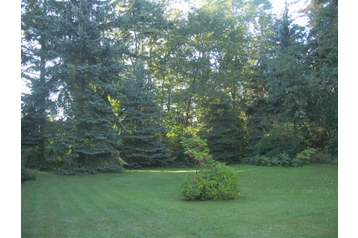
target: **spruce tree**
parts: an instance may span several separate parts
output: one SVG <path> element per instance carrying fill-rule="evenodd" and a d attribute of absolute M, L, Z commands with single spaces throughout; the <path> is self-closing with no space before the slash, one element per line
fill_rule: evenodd
<path fill-rule="evenodd" d="M 128 78 L 124 85 L 125 89 L 123 97 L 120 104 L 121 108 L 120 116 L 123 117 L 122 123 L 124 127 L 122 131 L 121 136 L 123 143 L 121 156 L 128 165 L 130 167 L 153 166 L 161 166 L 166 164 L 169 158 L 168 150 L 162 141 L 165 138 L 166 128 L 163 123 L 161 116 L 161 109 L 153 100 L 153 95 L 149 90 L 151 83 L 142 78 Z"/>
<path fill-rule="evenodd" d="M 306 123 L 306 133 L 310 138 L 312 145 L 318 147 L 326 149 L 330 153 L 337 155 L 338 151 L 338 0 L 312 0 L 304 11 L 307 15 L 309 19 L 308 27 L 309 31 L 308 44 L 309 48 L 306 60 L 311 69 L 310 75 L 308 77 L 310 90 L 309 92 L 312 96 L 312 100 L 308 103 L 307 110 L 307 116 L 309 119 L 309 123 Z"/>
<path fill-rule="evenodd" d="M 251 45 L 249 53 L 251 60 L 250 64 L 247 68 L 243 83 L 244 93 L 244 99 L 245 103 L 242 108 L 245 110 L 246 123 L 245 123 L 248 134 L 247 136 L 248 150 L 248 154 L 255 152 L 255 145 L 263 136 L 267 131 L 270 125 L 270 116 L 268 112 L 271 108 L 266 100 L 268 96 L 268 90 L 269 86 L 267 80 L 269 66 L 266 61 L 267 59 L 267 52 L 272 46 L 269 41 L 269 37 L 273 34 L 272 19 L 272 15 L 265 12 L 262 12 L 253 25 L 254 29 L 252 36 L 250 39 L 249 44 Z"/>
<path fill-rule="evenodd" d="M 82 0 L 69 1 L 56 2 L 54 10 L 59 23 L 56 27 L 61 34 L 58 50 L 60 57 L 60 62 L 56 66 L 56 72 L 54 76 L 59 80 L 58 91 L 58 101 L 59 109 L 62 113 L 60 127 L 56 128 L 55 135 L 52 142 L 48 147 L 51 151 L 50 156 L 60 161 L 61 169 L 71 173 L 82 170 L 94 173 L 101 171 L 122 171 L 119 159 L 121 141 L 119 137 L 119 120 L 115 113 L 112 100 L 118 93 L 117 86 L 120 80 L 120 75 L 123 65 L 118 61 L 123 50 L 123 46 L 120 41 L 111 35 L 111 30 L 119 27 L 119 20 L 115 10 L 116 2 L 110 1 Z"/>
<path fill-rule="evenodd" d="M 200 129 L 199 136 L 207 140 L 207 143 L 214 160 L 229 163 L 236 163 L 241 161 L 246 151 L 246 134 L 243 126 L 243 122 L 234 112 L 230 107 L 230 102 L 224 102 L 213 99 L 211 103 L 205 107 L 206 109 L 203 113 L 202 117 L 200 121 L 202 125 Z"/>
<path fill-rule="evenodd" d="M 130 0 L 119 3 L 120 14 L 125 20 L 117 32 L 120 37 L 129 45 L 128 50 L 123 58 L 129 64 L 125 71 L 126 78 L 121 86 L 123 95 L 119 99 L 119 106 L 121 109 L 119 113 L 123 127 L 121 134 L 121 138 L 123 142 L 121 157 L 127 162 L 130 167 L 140 166 L 163 165 L 169 157 L 168 152 L 163 142 L 165 138 L 166 130 L 162 118 L 162 112 L 159 106 L 155 102 L 155 86 L 152 82 L 151 72 L 147 69 L 151 63 L 153 55 L 153 51 L 161 44 L 163 35 L 168 26 L 164 14 L 162 5 L 157 3 L 144 0 Z"/>
<path fill-rule="evenodd" d="M 266 37 L 265 47 L 261 49 L 259 60 L 257 67 L 257 73 L 253 78 L 252 82 L 248 85 L 253 96 L 253 100 L 247 105 L 247 115 L 249 116 L 248 125 L 251 131 L 250 142 L 251 149 L 254 154 L 278 153 L 287 152 L 292 156 L 299 152 L 302 148 L 303 141 L 300 132 L 299 125 L 304 122 L 302 117 L 304 113 L 303 109 L 306 98 L 306 94 L 305 76 L 307 73 L 307 68 L 304 62 L 306 48 L 304 44 L 305 36 L 303 27 L 293 24 L 289 14 L 289 10 L 287 2 L 281 17 L 270 22 L 271 28 L 266 33 Z M 294 131 L 295 137 L 289 138 L 286 131 L 287 127 Z"/>
<path fill-rule="evenodd" d="M 30 90 L 30 93 L 22 95 L 21 116 L 21 140 L 22 158 L 23 166 L 30 167 L 34 167 L 42 169 L 46 169 L 50 166 L 45 157 L 45 149 L 48 138 L 49 124 L 49 120 L 50 116 L 53 111 L 54 104 L 50 99 L 51 94 L 55 91 L 55 80 L 53 76 L 53 66 L 58 58 L 58 55 L 55 50 L 58 38 L 58 33 L 55 26 L 56 18 L 52 11 L 52 2 L 44 1 L 31 1 L 23 0 L 21 4 L 21 30 L 22 34 L 21 45 L 21 76 L 23 81 L 25 81 Z"/>

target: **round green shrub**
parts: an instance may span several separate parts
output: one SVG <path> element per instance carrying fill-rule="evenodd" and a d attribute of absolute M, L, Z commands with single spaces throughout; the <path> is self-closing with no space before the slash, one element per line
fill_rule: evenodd
<path fill-rule="evenodd" d="M 211 170 L 201 170 L 194 174 L 190 175 L 189 179 L 181 184 L 181 188 L 183 189 L 182 194 L 185 199 L 190 200 L 209 200 L 230 199 L 234 199 L 238 197 L 240 193 L 237 184 L 238 180 L 237 175 L 235 170 L 229 167 L 224 164 L 216 162 Z"/>
<path fill-rule="evenodd" d="M 292 160 L 292 166 L 295 167 L 301 167 L 303 165 L 303 161 L 301 159 L 295 158 L 293 159 Z"/>

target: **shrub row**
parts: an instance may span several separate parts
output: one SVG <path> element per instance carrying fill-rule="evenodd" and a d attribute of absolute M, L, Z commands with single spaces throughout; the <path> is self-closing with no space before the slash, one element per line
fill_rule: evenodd
<path fill-rule="evenodd" d="M 338 164 L 338 158 L 333 157 L 328 154 L 313 148 L 309 148 L 304 150 L 299 153 L 293 158 L 289 156 L 286 152 L 281 153 L 276 156 L 258 155 L 251 157 L 246 158 L 245 162 L 248 164 L 260 166 L 274 166 L 295 167 L 299 167 L 304 165 L 313 164 L 322 164 L 326 163 L 333 164 Z"/>
<path fill-rule="evenodd" d="M 245 162 L 252 165 L 263 166 L 275 166 L 294 167 L 299 167 L 303 165 L 303 161 L 301 159 L 295 158 L 290 158 L 288 154 L 284 152 L 274 157 L 270 157 L 263 155 L 257 155 L 253 157 L 250 157 L 245 160 Z"/>

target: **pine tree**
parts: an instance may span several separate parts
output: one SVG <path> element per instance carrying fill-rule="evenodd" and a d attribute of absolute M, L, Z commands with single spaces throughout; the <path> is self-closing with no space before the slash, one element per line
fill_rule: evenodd
<path fill-rule="evenodd" d="M 119 20 L 115 10 L 116 2 L 110 1 L 82 0 L 57 2 L 53 10 L 58 17 L 59 24 L 55 25 L 61 34 L 60 41 L 57 51 L 60 56 L 60 62 L 56 66 L 56 72 L 54 76 L 59 80 L 58 89 L 58 102 L 59 108 L 62 112 L 62 123 L 56 123 L 61 126 L 55 129 L 53 141 L 48 147 L 51 157 L 60 161 L 61 168 L 71 173 L 82 170 L 94 173 L 101 171 L 122 171 L 119 161 L 120 146 L 121 142 L 119 136 L 119 120 L 115 113 L 111 99 L 118 94 L 117 86 L 120 80 L 120 73 L 124 66 L 118 61 L 123 51 L 123 46 L 120 41 L 111 35 L 111 30 L 119 26 Z"/>
<path fill-rule="evenodd" d="M 274 29 L 273 33 L 269 39 L 271 45 L 265 60 L 266 66 L 265 70 L 268 88 L 267 89 L 269 96 L 267 100 L 271 107 L 271 115 L 278 116 L 283 116 L 291 120 L 297 121 L 302 113 L 303 107 L 302 99 L 307 95 L 304 95 L 306 84 L 305 77 L 308 73 L 308 69 L 305 63 L 305 55 L 307 51 L 307 47 L 304 43 L 306 36 L 304 32 L 304 28 L 294 24 L 289 14 L 289 10 L 287 2 L 286 3 L 285 8 L 281 17 L 274 22 L 273 29 Z"/>
<path fill-rule="evenodd" d="M 245 71 L 245 75 L 243 84 L 244 98 L 245 103 L 242 108 L 245 110 L 245 123 L 248 134 L 247 136 L 248 150 L 248 154 L 255 153 L 255 145 L 267 132 L 270 125 L 270 114 L 268 113 L 271 109 L 267 101 L 269 85 L 267 79 L 269 67 L 267 63 L 268 54 L 267 53 L 272 46 L 270 43 L 269 39 L 273 34 L 273 20 L 271 14 L 264 11 L 262 11 L 253 24 L 254 33 L 250 35 L 249 44 L 251 46 L 249 52 L 249 59 L 250 57 L 249 65 Z M 270 4 L 268 4 L 266 9 L 270 9 Z"/>
<path fill-rule="evenodd" d="M 129 167 L 152 166 L 161 166 L 165 164 L 169 158 L 168 150 L 162 142 L 163 138 L 165 137 L 166 129 L 162 121 L 160 108 L 153 100 L 153 96 L 149 90 L 151 84 L 143 78 L 128 78 L 125 84 L 124 98 L 121 98 L 121 110 L 120 114 L 123 118 L 122 123 L 124 126 L 121 136 L 123 143 L 121 157 L 127 162 Z"/>
<path fill-rule="evenodd" d="M 311 146 L 325 149 L 330 153 L 337 155 L 338 151 L 338 0 L 313 0 L 304 11 L 307 15 L 309 19 L 309 29 L 307 63 L 311 69 L 310 75 L 308 76 L 310 89 L 309 93 L 312 95 L 312 99 L 307 105 L 307 116 L 309 120 L 305 127 L 307 136 L 310 137 Z"/>
<path fill-rule="evenodd" d="M 221 162 L 232 163 L 242 162 L 241 161 L 246 152 L 246 134 L 243 127 L 243 121 L 237 116 L 236 116 L 232 109 L 230 111 L 230 104 L 227 102 L 222 102 L 213 99 L 212 103 L 206 106 L 206 109 L 202 116 L 203 118 L 199 121 L 203 124 L 198 135 L 207 140 L 208 146 L 213 159 Z"/>
<path fill-rule="evenodd" d="M 261 90 L 256 90 L 256 95 L 262 95 L 255 100 L 254 104 L 247 109 L 250 116 L 249 125 L 260 125 L 261 129 L 261 135 L 251 144 L 254 153 L 259 153 L 263 154 L 268 153 L 272 154 L 286 152 L 293 156 L 300 151 L 303 142 L 299 125 L 303 124 L 304 106 L 307 94 L 305 95 L 307 87 L 305 81 L 305 76 L 308 70 L 304 59 L 307 48 L 304 43 L 305 36 L 303 27 L 293 24 L 289 12 L 287 1 L 285 8 L 280 18 L 274 20 L 271 24 L 272 31 L 267 34 L 266 46 L 259 60 L 257 79 L 260 82 Z M 287 127 L 294 131 L 295 137 L 290 137 L 291 133 L 287 134 Z"/>
<path fill-rule="evenodd" d="M 21 52 L 22 78 L 30 89 L 30 93 L 22 95 L 22 104 L 21 111 L 22 115 L 21 122 L 21 142 L 23 166 L 34 167 L 42 169 L 47 169 L 49 164 L 45 157 L 45 149 L 48 138 L 49 124 L 49 120 L 50 116 L 53 111 L 54 104 L 50 99 L 51 94 L 55 91 L 54 85 L 56 80 L 53 77 L 53 65 L 59 57 L 55 51 L 58 33 L 53 25 L 57 18 L 51 12 L 52 2 L 42 1 L 31 1 L 23 0 L 21 5 L 22 9 L 21 20 L 22 42 L 21 47 Z"/>
<path fill-rule="evenodd" d="M 120 2 L 120 14 L 125 20 L 117 33 L 128 45 L 128 50 L 123 57 L 129 64 L 125 71 L 126 78 L 121 86 L 123 96 L 119 98 L 119 107 L 121 108 L 119 115 L 122 119 L 123 128 L 121 132 L 121 138 L 123 142 L 121 157 L 127 162 L 129 167 L 157 165 L 163 165 L 169 157 L 168 151 L 163 142 L 165 138 L 166 130 L 162 118 L 162 112 L 160 108 L 155 102 L 155 86 L 152 82 L 152 78 L 148 67 L 152 60 L 153 51 L 161 44 L 163 33 L 168 27 L 161 4 L 144 0 L 132 0 Z"/>

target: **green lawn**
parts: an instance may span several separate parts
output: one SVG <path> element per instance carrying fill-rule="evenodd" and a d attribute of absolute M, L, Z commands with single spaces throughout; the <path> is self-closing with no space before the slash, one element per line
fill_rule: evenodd
<path fill-rule="evenodd" d="M 22 237 L 62 237 L 93 237 L 97 238 L 108 237 L 204 237 L 284 237 L 338 237 L 338 167 L 331 165 L 306 166 L 301 168 L 259 167 L 244 165 L 233 166 L 238 172 L 241 195 L 237 200 L 221 201 L 187 202 L 181 199 L 180 183 L 186 178 L 188 172 L 194 170 L 176 169 L 166 169 L 127 171 L 121 174 L 110 174 L 63 176 L 38 172 L 36 181 L 28 181 L 22 186 L 21 223 Z"/>

